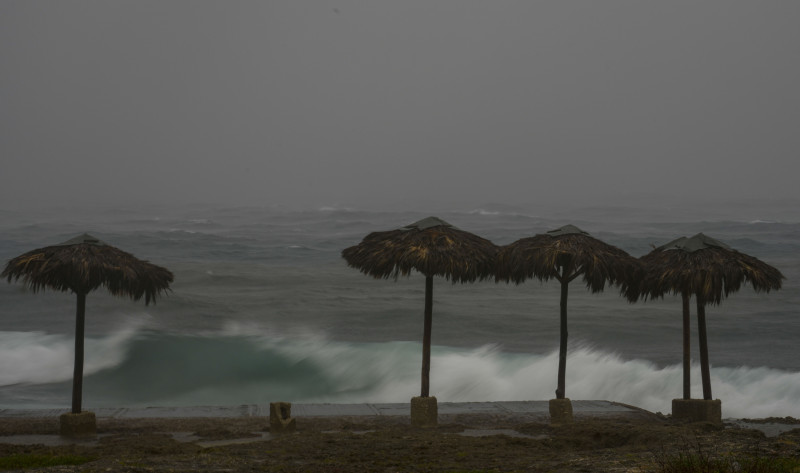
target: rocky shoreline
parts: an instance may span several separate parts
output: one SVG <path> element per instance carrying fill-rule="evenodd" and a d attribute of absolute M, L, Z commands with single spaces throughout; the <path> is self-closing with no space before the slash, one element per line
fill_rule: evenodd
<path fill-rule="evenodd" d="M 740 455 L 800 462 L 800 421 L 788 418 L 779 420 L 789 428 L 776 436 L 768 437 L 762 431 L 735 424 L 717 425 L 704 423 L 680 424 L 666 417 L 643 412 L 638 415 L 576 419 L 574 423 L 557 426 L 524 416 L 460 415 L 442 416 L 437 428 L 412 428 L 407 417 L 396 416 L 322 417 L 298 418 L 296 432 L 278 435 L 269 432 L 269 419 L 264 417 L 217 418 L 192 418 L 98 419 L 98 436 L 87 441 L 21 442 L 17 440 L 53 439 L 58 429 L 58 418 L 3 418 L 0 424 L 0 458 L 76 456 L 87 460 L 79 465 L 60 465 L 41 468 L 35 471 L 79 472 L 132 471 L 259 471 L 298 472 L 317 471 L 362 472 L 428 471 L 435 472 L 474 471 L 599 471 L 614 472 L 663 471 L 663 462 L 681 455 L 704 455 L 723 458 Z M 749 424 L 757 424 L 760 420 L 747 419 Z"/>

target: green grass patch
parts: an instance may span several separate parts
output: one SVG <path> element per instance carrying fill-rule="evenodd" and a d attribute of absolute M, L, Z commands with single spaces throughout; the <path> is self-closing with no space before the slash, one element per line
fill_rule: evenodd
<path fill-rule="evenodd" d="M 34 454 L 14 454 L 0 458 L 0 470 L 23 469 L 70 465 L 80 465 L 94 460 L 94 458 L 80 455 L 56 455 Z"/>

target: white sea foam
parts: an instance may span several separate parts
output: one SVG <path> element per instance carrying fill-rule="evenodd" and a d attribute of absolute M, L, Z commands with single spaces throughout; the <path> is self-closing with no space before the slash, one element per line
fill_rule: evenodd
<path fill-rule="evenodd" d="M 356 403 L 361 402 L 405 402 L 419 394 L 421 347 L 418 342 L 354 343 L 334 341 L 315 333 L 272 334 L 257 325 L 229 324 L 224 331 L 188 335 L 142 332 L 136 327 L 116 331 L 104 338 L 86 340 L 86 375 L 89 379 L 87 397 L 96 405 L 231 405 L 264 402 L 271 399 L 290 399 L 294 402 Z M 431 393 L 443 402 L 526 400 L 546 400 L 554 397 L 558 360 L 557 352 L 539 354 L 503 352 L 499 347 L 489 345 L 473 349 L 433 346 L 431 368 Z M 566 385 L 567 397 L 574 399 L 604 399 L 633 405 L 655 412 L 671 412 L 671 400 L 682 396 L 682 369 L 680 365 L 661 367 L 644 360 L 628 360 L 614 354 L 587 347 L 575 347 L 568 355 Z M 723 417 L 748 417 L 789 416 L 800 417 L 800 373 L 760 367 L 711 368 L 713 395 L 723 401 Z M 0 387 L 24 384 L 34 385 L 70 380 L 72 372 L 73 342 L 70 336 L 31 332 L 0 332 Z M 692 393 L 698 398 L 702 392 L 698 366 L 692 366 Z"/>
<path fill-rule="evenodd" d="M 319 208 L 318 209 L 319 212 L 353 212 L 356 210 L 350 207 L 332 206 L 323 206 Z"/>
<path fill-rule="evenodd" d="M 558 352 L 542 355 L 504 353 L 492 345 L 470 350 L 434 347 L 431 365 L 431 393 L 441 401 L 462 402 L 472 401 L 541 400 L 553 398 L 557 375 Z M 419 343 L 399 342 L 379 344 L 317 343 L 281 348 L 314 361 L 332 378 L 340 381 L 335 391 L 316 396 L 312 392 L 305 402 L 407 402 L 410 397 L 419 394 Z M 603 399 L 630 404 L 655 412 L 670 412 L 672 399 L 682 397 L 682 365 L 674 365 L 661 368 L 645 360 L 625 360 L 616 355 L 584 347 L 573 350 L 568 357 L 566 383 L 567 396 L 576 399 Z M 800 374 L 765 368 L 712 368 L 712 386 L 715 397 L 723 400 L 723 416 L 730 417 L 800 416 Z M 693 365 L 691 390 L 695 397 L 701 397 L 702 389 L 698 365 Z"/>
<path fill-rule="evenodd" d="M 485 216 L 492 215 L 499 215 L 502 213 L 498 211 L 491 211 L 478 208 L 469 212 L 471 214 L 483 215 Z"/>
<path fill-rule="evenodd" d="M 65 381 L 72 378 L 74 359 L 74 337 L 60 334 L 49 334 L 42 332 L 0 332 L 0 387 L 18 384 L 36 384 Z M 128 328 L 114 332 L 108 336 L 100 339 L 86 338 L 84 349 L 84 376 L 104 369 L 116 366 L 124 359 L 128 344 L 136 335 L 138 326 Z"/>
<path fill-rule="evenodd" d="M 778 223 L 777 221 L 767 220 L 763 220 L 758 219 L 754 220 L 747 222 L 752 225 L 761 224 L 771 224 Z"/>

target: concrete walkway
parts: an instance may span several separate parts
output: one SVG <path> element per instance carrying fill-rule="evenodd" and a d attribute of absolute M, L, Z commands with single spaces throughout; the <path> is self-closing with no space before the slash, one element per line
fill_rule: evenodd
<path fill-rule="evenodd" d="M 269 403 L 235 406 L 161 407 L 109 408 L 85 408 L 95 413 L 98 418 L 145 418 L 246 417 L 269 416 Z M 292 404 L 292 417 L 361 416 L 410 416 L 410 403 L 361 403 L 359 404 Z M 549 401 L 504 401 L 502 402 L 438 402 L 439 416 L 469 414 L 500 415 L 549 416 Z M 588 401 L 572 400 L 574 415 L 592 417 L 615 416 L 628 414 L 639 415 L 646 412 L 638 408 L 608 401 Z M 67 407 L 56 409 L 0 409 L 0 418 L 27 417 L 57 417 L 69 410 Z"/>
<path fill-rule="evenodd" d="M 213 418 L 269 417 L 269 404 L 257 405 L 177 407 L 119 408 L 88 408 L 100 418 Z M 438 403 L 438 413 L 441 421 L 450 416 L 474 414 L 545 422 L 549 421 L 549 401 L 505 401 L 501 402 L 466 402 L 460 403 L 444 402 Z M 292 417 L 379 416 L 410 416 L 410 403 L 362 403 L 358 404 L 292 404 Z M 608 401 L 590 401 L 572 400 L 573 411 L 576 418 L 603 417 L 648 417 L 657 415 L 636 407 Z M 93 446 L 103 434 L 93 438 L 79 441 L 54 435 L 28 435 L 0 436 L 0 443 L 28 445 L 33 444 L 58 445 L 68 445 L 76 442 Z M 0 422 L 5 418 L 58 417 L 69 408 L 54 409 L 0 409 Z M 736 419 L 726 419 L 726 424 L 734 427 L 762 430 L 769 438 L 799 426 L 788 424 L 747 423 Z M 269 433 L 262 433 L 257 437 L 205 442 L 192 435 L 184 433 L 174 433 L 175 439 L 184 442 L 194 442 L 203 447 L 258 441 L 271 438 Z M 468 430 L 460 434 L 481 436 L 502 434 L 518 436 L 518 431 L 502 430 Z"/>
<path fill-rule="evenodd" d="M 269 417 L 269 404 L 225 406 L 109 408 L 85 408 L 101 418 L 214 418 Z M 449 417 L 463 415 L 485 415 L 498 418 L 514 418 L 545 422 L 549 421 L 549 401 L 509 401 L 505 402 L 468 402 L 462 403 L 438 402 L 439 419 L 443 421 Z M 410 417 L 410 403 L 362 403 L 358 404 L 292 404 L 291 414 L 293 418 L 369 416 L 401 416 Z M 654 414 L 634 407 L 607 401 L 572 401 L 575 418 L 613 416 L 645 416 Z M 78 443 L 84 445 L 96 445 L 105 434 L 101 433 L 94 437 L 83 439 L 64 438 L 58 435 L 22 435 L 0 436 L 0 443 L 23 445 L 41 444 L 50 446 L 67 445 Z M 245 443 L 270 439 L 272 434 L 260 432 L 256 437 L 203 442 L 195 435 L 177 432 L 172 434 L 175 439 L 182 442 L 193 442 L 203 447 Z M 53 409 L 0 409 L 0 422 L 5 418 L 57 418 L 69 408 Z M 481 436 L 502 434 L 516 436 L 525 436 L 512 430 L 473 430 L 462 431 L 463 435 Z"/>

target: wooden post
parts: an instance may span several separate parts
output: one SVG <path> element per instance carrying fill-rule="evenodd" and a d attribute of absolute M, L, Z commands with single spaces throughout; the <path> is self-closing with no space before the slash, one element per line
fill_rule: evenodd
<path fill-rule="evenodd" d="M 683 318 L 683 399 L 691 399 L 691 378 L 690 374 L 691 369 L 690 328 L 690 299 L 691 295 L 686 292 L 682 292 Z"/>
<path fill-rule="evenodd" d="M 710 379 L 710 370 L 708 350 L 705 310 L 705 304 L 703 298 L 697 294 L 698 337 L 700 342 L 700 351 L 701 371 L 703 390 L 703 400 L 712 400 L 711 384 Z"/>
<path fill-rule="evenodd" d="M 556 399 L 565 399 L 565 379 L 567 355 L 568 328 L 567 319 L 568 280 L 562 273 L 561 288 L 560 313 L 560 344 L 559 355 L 558 378 L 558 384 L 556 392 Z"/>
<path fill-rule="evenodd" d="M 423 354 L 421 380 L 421 397 L 429 397 L 429 392 L 430 361 L 431 345 L 432 317 L 432 300 L 433 280 L 433 276 L 426 276 L 425 305 L 423 344 Z"/>
<path fill-rule="evenodd" d="M 74 370 L 73 375 L 72 408 L 71 412 L 74 414 L 80 414 L 82 405 L 82 383 L 84 359 L 84 337 L 85 315 L 85 308 L 86 294 L 78 293 L 77 298 L 76 323 L 75 336 Z"/>

